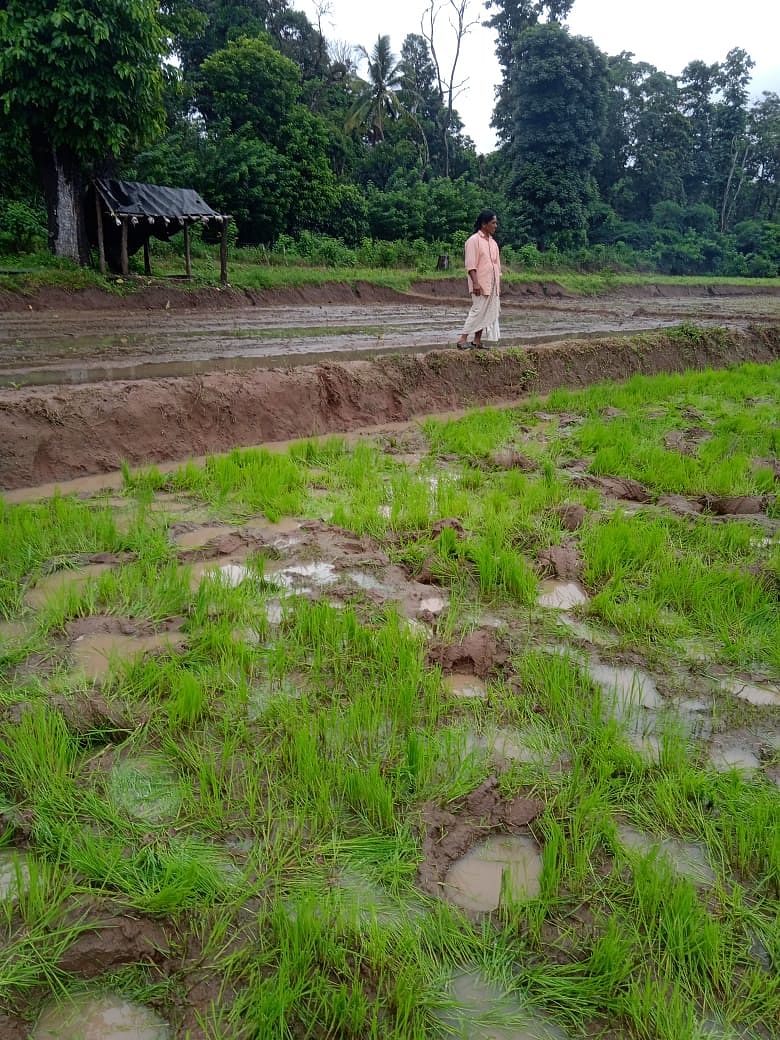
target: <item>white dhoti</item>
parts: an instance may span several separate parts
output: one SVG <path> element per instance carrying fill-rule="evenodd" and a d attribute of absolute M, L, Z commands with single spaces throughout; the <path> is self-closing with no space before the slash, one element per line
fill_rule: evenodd
<path fill-rule="evenodd" d="M 461 331 L 461 336 L 468 336 L 483 329 L 483 339 L 490 341 L 498 341 L 500 337 L 499 323 L 500 307 L 500 296 L 495 291 L 488 295 L 478 295 L 472 294 L 472 305 Z"/>

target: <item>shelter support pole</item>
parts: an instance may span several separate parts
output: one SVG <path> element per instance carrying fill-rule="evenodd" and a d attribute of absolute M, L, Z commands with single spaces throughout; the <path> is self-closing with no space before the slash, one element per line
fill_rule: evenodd
<path fill-rule="evenodd" d="M 143 246 L 144 258 L 144 272 L 146 276 L 151 276 L 152 272 L 150 258 L 150 244 L 148 239 L 146 239 Z"/>
<path fill-rule="evenodd" d="M 102 275 L 106 275 L 106 263 L 103 220 L 100 199 L 97 189 L 95 189 L 96 219 L 97 234 L 99 261 L 99 268 Z"/>
<path fill-rule="evenodd" d="M 185 253 L 185 271 L 187 279 L 192 277 L 191 251 L 190 246 L 190 230 L 188 222 L 185 220 L 183 224 Z"/>
<path fill-rule="evenodd" d="M 128 221 L 126 217 L 123 217 L 121 223 L 121 273 L 126 277 L 129 273 L 128 240 Z"/>
<path fill-rule="evenodd" d="M 223 217 L 220 244 L 220 284 L 225 287 L 228 283 L 227 260 L 228 250 L 228 230 L 230 218 L 228 216 Z"/>

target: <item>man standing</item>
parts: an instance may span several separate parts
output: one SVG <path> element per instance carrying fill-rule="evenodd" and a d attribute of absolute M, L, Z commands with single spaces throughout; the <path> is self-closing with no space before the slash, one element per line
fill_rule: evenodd
<path fill-rule="evenodd" d="M 494 239 L 497 223 L 496 212 L 484 209 L 477 218 L 475 233 L 465 242 L 465 264 L 472 301 L 472 305 L 457 343 L 459 349 L 481 346 L 483 333 L 487 340 L 499 340 L 500 289 L 501 271 L 499 248 Z M 469 342 L 468 337 L 473 333 L 473 340 Z"/>

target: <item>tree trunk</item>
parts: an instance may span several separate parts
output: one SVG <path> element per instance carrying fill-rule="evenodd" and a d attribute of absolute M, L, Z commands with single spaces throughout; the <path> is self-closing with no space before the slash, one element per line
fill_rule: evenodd
<path fill-rule="evenodd" d="M 50 147 L 35 149 L 41 171 L 47 207 L 49 238 L 50 248 L 56 256 L 73 260 L 83 266 L 89 264 L 90 256 L 83 205 L 83 177 L 72 157 L 65 149 L 55 150 Z"/>

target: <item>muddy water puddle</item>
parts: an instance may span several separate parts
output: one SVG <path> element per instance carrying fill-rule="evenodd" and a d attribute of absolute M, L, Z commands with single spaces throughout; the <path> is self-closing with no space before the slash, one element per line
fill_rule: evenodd
<path fill-rule="evenodd" d="M 542 864 L 540 849 L 532 838 L 520 835 L 498 835 L 490 838 L 476 846 L 453 864 L 446 876 L 443 892 L 448 900 L 461 908 L 475 913 L 490 912 L 499 907 L 503 893 L 515 900 L 532 899 L 539 895 Z"/>
<path fill-rule="evenodd" d="M 350 570 L 346 572 L 346 577 L 361 590 L 378 594 L 379 596 L 386 597 L 392 596 L 394 592 L 393 586 L 387 582 L 382 580 L 377 574 L 370 571 L 362 570 Z"/>
<path fill-rule="evenodd" d="M 108 790 L 112 801 L 132 817 L 151 823 L 158 823 L 174 819 L 178 812 L 182 797 L 179 778 L 172 766 L 161 756 L 149 753 L 126 756 L 111 768 L 108 778 Z"/>
<path fill-rule="evenodd" d="M 63 569 L 40 578 L 32 588 L 28 589 L 24 596 L 24 603 L 33 609 L 41 609 L 50 598 L 61 593 L 67 589 L 79 591 L 83 589 L 90 580 L 96 579 L 113 569 L 115 565 L 104 563 L 96 563 L 72 569 Z"/>
<path fill-rule="evenodd" d="M 751 774 L 762 768 L 760 759 L 753 749 L 743 744 L 723 742 L 719 740 L 714 743 L 709 752 L 709 762 L 714 769 L 720 772 L 729 772 L 733 770 L 742 773 Z"/>
<path fill-rule="evenodd" d="M 250 688 L 247 699 L 247 719 L 251 722 L 257 722 L 262 718 L 275 701 L 281 701 L 300 700 L 303 693 L 303 682 L 301 678 L 286 677 L 282 679 L 256 685 Z"/>
<path fill-rule="evenodd" d="M 589 603 L 589 595 L 578 582 L 551 579 L 541 582 L 539 594 L 537 600 L 537 605 L 544 608 L 566 611 Z"/>
<path fill-rule="evenodd" d="M 619 640 L 619 635 L 614 632 L 608 632 L 597 628 L 571 614 L 562 613 L 557 619 L 559 625 L 575 639 L 597 646 L 607 647 L 615 645 Z"/>
<path fill-rule="evenodd" d="M 168 1025 L 149 1008 L 126 1000 L 118 995 L 80 995 L 69 1001 L 56 1002 L 42 1012 L 29 1040 L 169 1040 L 171 1035 Z"/>
<path fill-rule="evenodd" d="M 567 1040 L 567 1034 L 547 1016 L 525 1003 L 519 995 L 507 993 L 477 969 L 458 972 L 449 983 L 448 996 L 454 1004 L 438 1016 L 447 1031 L 447 1035 L 458 1040 Z"/>
<path fill-rule="evenodd" d="M 454 673 L 444 678 L 443 683 L 451 695 L 459 699 L 487 700 L 487 688 L 485 683 L 475 675 Z"/>
<path fill-rule="evenodd" d="M 562 767 L 565 756 L 563 747 L 553 734 L 540 727 L 536 728 L 514 729 L 497 727 L 489 729 L 481 733 L 474 730 L 467 730 L 463 736 L 463 747 L 466 755 L 476 752 L 487 753 L 494 768 L 500 771 L 508 769 L 512 763 L 527 765 L 534 765 L 542 769 L 558 770 Z"/>
<path fill-rule="evenodd" d="M 348 920 L 365 924 L 375 922 L 386 928 L 399 927 L 420 916 L 426 912 L 423 904 L 413 899 L 399 899 L 369 878 L 351 869 L 342 869 L 333 880 L 333 887 L 339 896 L 341 914 Z"/>
<path fill-rule="evenodd" d="M 181 644 L 184 637 L 179 632 L 142 636 L 98 633 L 78 637 L 71 645 L 70 651 L 76 669 L 91 680 L 98 681 L 106 678 L 113 664 L 121 661 L 131 661 L 149 653 L 166 650 L 171 651 Z"/>
<path fill-rule="evenodd" d="M 743 701 L 755 706 L 780 706 L 780 687 L 771 684 L 759 685 L 749 681 L 738 678 L 727 678 L 718 680 L 719 688 Z"/>
<path fill-rule="evenodd" d="M 266 580 L 286 590 L 303 594 L 310 594 L 316 590 L 334 585 L 339 579 L 335 566 L 331 563 L 323 561 L 302 563 L 293 563 L 266 567 L 264 574 Z"/>
<path fill-rule="evenodd" d="M 675 837 L 659 838 L 649 834 L 627 823 L 619 823 L 617 829 L 619 842 L 627 849 L 644 855 L 655 854 L 667 861 L 674 871 L 700 885 L 707 886 L 715 883 L 715 874 L 707 856 L 705 845 L 695 842 L 686 842 Z"/>
<path fill-rule="evenodd" d="M 602 688 L 607 702 L 613 706 L 620 716 L 629 712 L 636 708 L 659 709 L 663 707 L 664 700 L 659 693 L 654 679 L 646 672 L 640 669 L 608 665 L 603 663 L 592 661 L 588 663 L 588 672 L 592 680 Z"/>
<path fill-rule="evenodd" d="M 28 890 L 30 879 L 30 868 L 27 856 L 15 850 L 0 849 L 0 900 L 14 900 Z"/>
<path fill-rule="evenodd" d="M 180 548 L 186 549 L 203 547 L 216 538 L 229 533 L 233 529 L 223 526 L 204 526 L 190 531 L 186 531 L 174 536 L 173 541 Z"/>

